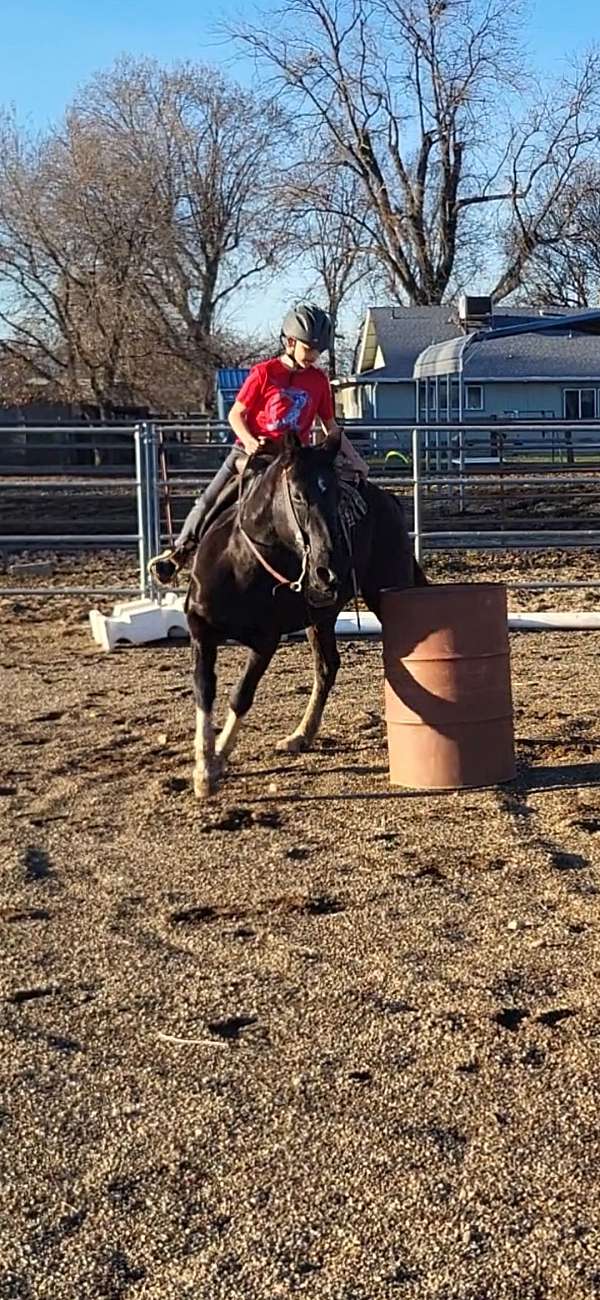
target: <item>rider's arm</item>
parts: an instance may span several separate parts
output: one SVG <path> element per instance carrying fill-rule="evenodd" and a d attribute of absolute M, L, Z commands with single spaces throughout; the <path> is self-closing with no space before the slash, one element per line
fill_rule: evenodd
<path fill-rule="evenodd" d="M 228 414 L 228 421 L 233 431 L 243 446 L 245 451 L 250 455 L 254 453 L 258 448 L 258 441 L 248 429 L 245 419 L 245 415 L 247 408 L 244 403 L 237 400 L 233 405 Z"/>
<path fill-rule="evenodd" d="M 330 382 L 324 377 L 323 389 L 317 415 L 326 437 L 340 441 L 338 454 L 341 462 L 353 473 L 358 474 L 363 480 L 368 477 L 369 469 L 367 464 L 357 452 L 339 426 L 335 418 L 335 409 L 333 393 Z"/>
<path fill-rule="evenodd" d="M 340 448 L 339 453 L 352 470 L 359 474 L 365 480 L 369 474 L 369 466 L 356 450 L 346 435 L 334 419 L 327 421 L 320 419 L 322 431 L 321 437 L 317 434 L 317 443 L 322 442 L 327 436 L 340 438 Z"/>

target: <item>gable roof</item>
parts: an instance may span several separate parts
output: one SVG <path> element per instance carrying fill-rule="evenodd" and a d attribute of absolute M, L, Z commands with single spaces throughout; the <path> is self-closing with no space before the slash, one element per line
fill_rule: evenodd
<path fill-rule="evenodd" d="M 452 305 L 370 308 L 364 323 L 357 355 L 355 377 L 363 381 L 394 380 L 412 380 L 417 360 L 425 351 L 454 340 L 459 348 L 469 336 L 472 341 L 465 353 L 465 369 L 478 378 L 540 378 L 551 377 L 580 378 L 600 375 L 600 340 L 586 331 L 593 330 L 596 318 L 600 329 L 600 312 L 573 313 L 568 309 L 558 307 L 545 310 L 528 307 L 498 307 L 494 309 L 492 329 L 465 335 Z M 382 356 L 383 364 L 376 365 L 377 355 Z"/>
<path fill-rule="evenodd" d="M 441 342 L 455 336 L 459 331 L 449 306 L 434 307 L 375 307 L 368 310 L 358 351 L 356 366 L 356 374 L 373 371 L 373 377 L 381 377 L 404 379 L 412 378 L 414 364 L 419 353 L 433 343 Z M 384 365 L 375 367 L 378 348 L 383 353 Z"/>

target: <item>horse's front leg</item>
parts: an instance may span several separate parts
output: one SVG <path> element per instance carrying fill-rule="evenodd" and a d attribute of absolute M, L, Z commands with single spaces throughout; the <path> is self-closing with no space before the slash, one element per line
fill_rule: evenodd
<path fill-rule="evenodd" d="M 319 729 L 326 702 L 335 682 L 340 664 L 340 659 L 335 636 L 335 617 L 325 622 L 320 622 L 306 631 L 311 647 L 313 658 L 314 678 L 312 691 L 306 711 L 297 729 L 277 744 L 277 749 L 284 752 L 297 753 L 310 747 Z"/>
<path fill-rule="evenodd" d="M 191 640 L 193 672 L 193 681 L 196 709 L 194 791 L 198 798 L 208 797 L 215 792 L 218 779 L 218 770 L 215 758 L 215 743 L 213 713 L 216 691 L 216 669 L 217 643 L 214 631 L 195 611 L 188 611 L 188 618 Z"/>
<path fill-rule="evenodd" d="M 250 651 L 242 674 L 232 691 L 230 698 L 230 706 L 227 718 L 216 743 L 216 758 L 219 773 L 222 770 L 235 745 L 243 719 L 252 706 L 257 688 L 272 659 L 279 641 L 271 640 L 260 649 Z"/>

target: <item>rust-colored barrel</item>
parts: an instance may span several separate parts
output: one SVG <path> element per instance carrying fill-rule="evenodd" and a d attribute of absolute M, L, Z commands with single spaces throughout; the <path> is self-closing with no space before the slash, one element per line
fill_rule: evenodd
<path fill-rule="evenodd" d="M 479 584 L 442 584 L 404 590 L 385 590 L 382 595 L 382 619 L 385 674 L 385 692 L 391 784 L 413 788 L 448 789 L 493 785 L 511 780 L 515 775 L 514 742 L 506 593 L 504 584 L 483 583 Z"/>

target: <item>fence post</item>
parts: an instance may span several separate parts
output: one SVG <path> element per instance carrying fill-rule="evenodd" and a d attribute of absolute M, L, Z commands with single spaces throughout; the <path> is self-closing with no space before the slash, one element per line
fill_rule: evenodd
<path fill-rule="evenodd" d="M 148 572 L 148 562 L 152 556 L 158 554 L 161 548 L 160 525 L 160 503 L 158 473 L 158 441 L 156 427 L 143 422 L 135 428 L 136 483 L 138 522 L 139 583 L 142 599 L 153 594 L 153 584 Z"/>
<path fill-rule="evenodd" d="M 413 518 L 414 540 L 414 553 L 417 563 L 421 564 L 423 547 L 422 542 L 422 515 L 421 482 L 420 449 L 419 429 L 413 426 L 412 435 L 413 492 Z"/>
<path fill-rule="evenodd" d="M 150 557 L 159 553 L 161 548 L 160 495 L 159 472 L 159 463 L 158 432 L 156 424 L 150 424 L 146 426 L 147 432 L 148 493 L 148 542 L 150 549 Z"/>
<path fill-rule="evenodd" d="M 136 425 L 134 432 L 137 517 L 139 572 L 139 580 L 140 596 L 143 598 L 148 596 L 150 589 L 150 581 L 148 576 L 147 567 L 149 557 L 147 530 L 147 479 L 145 425 Z"/>
<path fill-rule="evenodd" d="M 466 498 L 465 483 L 465 438 L 464 427 L 459 430 L 458 462 L 459 482 L 459 514 L 465 513 Z"/>

